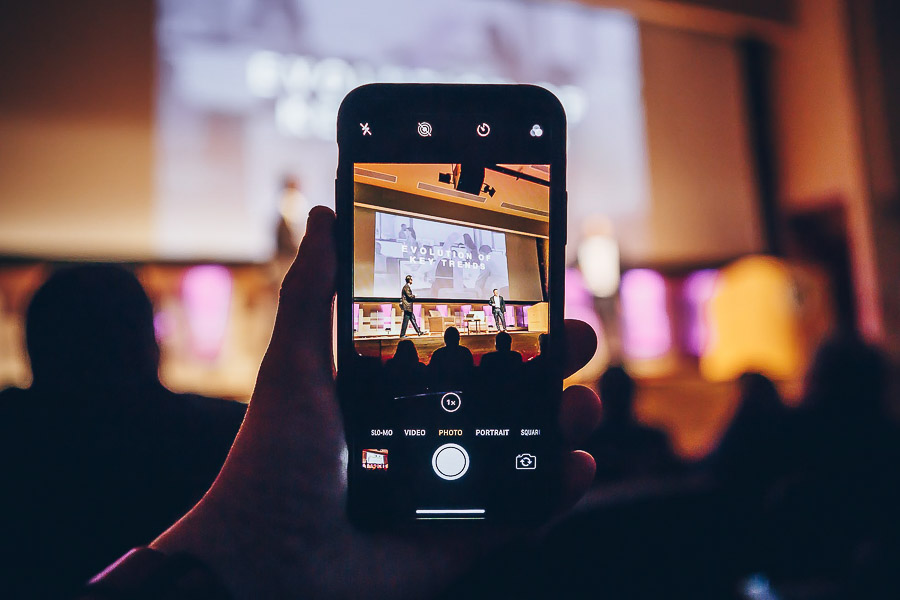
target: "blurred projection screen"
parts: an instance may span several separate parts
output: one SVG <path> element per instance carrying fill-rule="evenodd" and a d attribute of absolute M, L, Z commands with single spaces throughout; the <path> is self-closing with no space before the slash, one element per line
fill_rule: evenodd
<path fill-rule="evenodd" d="M 368 82 L 527 82 L 546 86 L 561 98 L 568 116 L 569 253 L 574 260 L 587 217 L 603 215 L 611 221 L 624 263 L 635 265 L 729 258 L 760 249 L 754 187 L 747 146 L 739 63 L 731 41 L 643 25 L 624 12 L 572 3 L 462 0 L 450 4 L 395 0 L 374 3 L 298 0 L 158 0 L 156 11 L 112 7 L 100 20 L 88 14 L 65 26 L 75 36 L 64 49 L 42 44 L 42 60 L 25 63 L 0 97 L 0 254 L 44 257 L 259 262 L 273 257 L 279 217 L 303 223 L 305 210 L 316 204 L 332 205 L 336 163 L 335 124 L 339 103 L 348 90 Z M 53 37 L 57 33 L 51 24 L 31 36 Z"/>
<path fill-rule="evenodd" d="M 257 262 L 273 255 L 281 189 L 288 177 L 295 180 L 306 201 L 301 205 L 333 204 L 333 183 L 336 166 L 335 124 L 339 102 L 350 89 L 368 82 L 524 82 L 546 86 L 562 99 L 569 121 L 569 189 L 572 223 L 583 213 L 635 214 L 645 210 L 647 191 L 638 30 L 635 20 L 623 13 L 564 2 L 549 3 L 465 0 L 448 4 L 424 3 L 413 0 L 360 3 L 349 0 L 244 2 L 240 1 L 160 0 L 157 31 L 159 59 L 156 174 L 155 241 L 158 255 L 178 260 L 204 256 Z"/>

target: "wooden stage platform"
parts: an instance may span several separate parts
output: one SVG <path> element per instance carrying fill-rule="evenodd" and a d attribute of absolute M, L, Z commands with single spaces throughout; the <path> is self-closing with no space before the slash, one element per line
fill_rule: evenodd
<path fill-rule="evenodd" d="M 355 347 L 362 356 L 379 357 L 384 361 L 393 357 L 400 340 L 399 336 L 362 337 L 355 340 Z M 476 334 L 467 334 L 463 333 L 460 337 L 460 345 L 467 347 L 472 351 L 476 364 L 480 362 L 480 356 L 494 350 L 496 332 Z M 539 346 L 538 339 L 541 332 L 532 332 L 524 330 L 516 331 L 511 330 L 507 332 L 512 336 L 512 349 L 521 353 L 525 361 L 539 353 Z M 433 352 L 444 345 L 442 334 L 435 333 L 418 336 L 410 329 L 412 333 L 405 338 L 411 340 L 416 346 L 420 362 L 428 363 Z"/>

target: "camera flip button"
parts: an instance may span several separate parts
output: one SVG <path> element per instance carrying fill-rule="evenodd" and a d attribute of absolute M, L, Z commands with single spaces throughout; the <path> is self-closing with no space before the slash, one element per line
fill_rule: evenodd
<path fill-rule="evenodd" d="M 518 470 L 536 470 L 537 458 L 533 454 L 527 453 L 523 453 L 516 456 L 515 467 Z"/>

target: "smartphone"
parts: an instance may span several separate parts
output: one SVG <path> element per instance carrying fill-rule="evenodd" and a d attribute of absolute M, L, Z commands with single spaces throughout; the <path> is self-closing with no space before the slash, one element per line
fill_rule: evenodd
<path fill-rule="evenodd" d="M 338 339 L 338 390 L 345 421 L 348 455 L 348 512 L 355 524 L 374 527 L 426 521 L 531 522 L 547 518 L 557 505 L 563 450 L 557 423 L 562 385 L 565 227 L 566 223 L 566 126 L 564 110 L 555 96 L 541 87 L 522 85 L 372 84 L 352 90 L 342 102 L 338 119 L 339 166 L 335 185 L 339 255 L 336 315 Z"/>

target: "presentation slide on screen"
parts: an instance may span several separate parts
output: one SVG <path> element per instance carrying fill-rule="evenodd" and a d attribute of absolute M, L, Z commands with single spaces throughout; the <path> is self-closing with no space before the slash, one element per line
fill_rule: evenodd
<path fill-rule="evenodd" d="M 483 300 L 492 294 L 492 289 L 498 289 L 501 295 L 510 296 L 510 287 L 505 234 L 478 228 L 395 214 L 376 212 L 374 287 L 374 296 L 394 297 L 403 286 L 407 275 L 411 275 L 413 279 L 411 286 L 416 295 L 431 298 L 450 298 L 460 300 Z M 531 251 L 537 258 L 537 249 Z"/>

